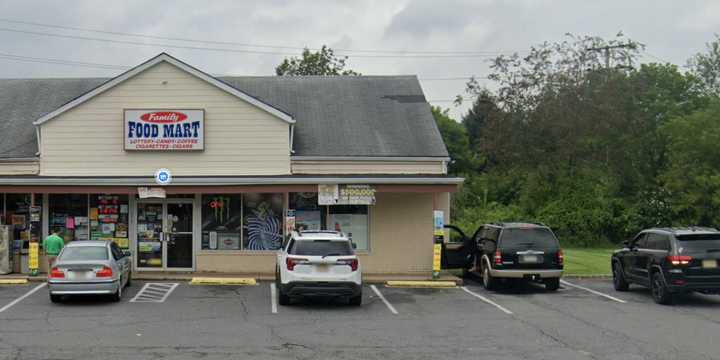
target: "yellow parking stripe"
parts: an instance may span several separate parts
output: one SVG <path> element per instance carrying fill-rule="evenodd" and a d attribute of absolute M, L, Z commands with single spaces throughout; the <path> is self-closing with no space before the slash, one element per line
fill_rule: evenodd
<path fill-rule="evenodd" d="M 385 286 L 392 287 L 396 287 L 419 288 L 453 288 L 457 286 L 454 281 L 387 281 Z"/>
<path fill-rule="evenodd" d="M 26 279 L 0 279 L 0 285 L 19 285 L 28 283 L 28 280 Z"/>
<path fill-rule="evenodd" d="M 201 277 L 193 277 L 190 282 L 191 285 L 257 285 L 256 279 L 252 278 L 223 278 Z"/>

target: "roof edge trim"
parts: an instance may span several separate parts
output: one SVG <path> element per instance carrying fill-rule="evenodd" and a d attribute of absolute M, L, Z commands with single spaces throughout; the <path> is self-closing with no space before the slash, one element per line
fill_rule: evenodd
<path fill-rule="evenodd" d="M 438 161 L 449 161 L 450 157 L 413 157 L 391 156 L 291 156 L 291 161 L 400 161 L 415 162 Z"/>
<path fill-rule="evenodd" d="M 38 126 L 83 103 L 117 85 L 131 78 L 145 70 L 161 62 L 167 62 L 204 81 L 261 109 L 282 120 L 291 124 L 295 123 L 295 119 L 291 115 L 233 87 L 226 83 L 163 52 L 156 56 L 129 70 L 113 78 L 47 114 L 34 121 L 32 124 Z"/>

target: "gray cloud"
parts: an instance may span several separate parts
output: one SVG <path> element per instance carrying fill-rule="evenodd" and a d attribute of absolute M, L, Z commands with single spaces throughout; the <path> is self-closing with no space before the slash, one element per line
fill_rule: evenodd
<path fill-rule="evenodd" d="M 441 50 L 492 51 L 524 50 L 538 42 L 561 40 L 566 32 L 611 37 L 621 29 L 630 37 L 645 43 L 653 56 L 682 65 L 695 52 L 702 51 L 720 25 L 720 5 L 711 0 L 635 0 L 588 1 L 584 0 L 521 0 L 431 1 L 427 0 L 309 1 L 204 1 L 145 1 L 137 0 L 106 2 L 86 1 L 0 1 L 0 18 L 4 18 L 113 31 L 261 44 L 319 47 L 324 44 L 337 48 L 431 51 Z M 122 65 L 134 65 L 162 51 L 166 51 L 212 74 L 270 75 L 284 56 L 216 52 L 56 38 L 0 31 L 0 52 L 28 56 Z M 484 76 L 489 70 L 484 58 L 420 59 L 363 58 L 350 55 L 349 66 L 365 74 L 416 74 L 423 79 L 475 75 Z M 0 77 L 55 77 L 114 76 L 120 71 L 12 61 L 0 58 Z M 447 81 L 423 81 L 422 85 L 430 100 L 450 100 L 463 91 L 463 80 Z M 0 28 L 7 28 L 180 45 L 188 43 L 115 36 L 4 23 L 0 21 Z M 451 111 L 457 118 L 465 107 Z M 437 102 L 442 106 L 452 106 L 446 102 Z"/>

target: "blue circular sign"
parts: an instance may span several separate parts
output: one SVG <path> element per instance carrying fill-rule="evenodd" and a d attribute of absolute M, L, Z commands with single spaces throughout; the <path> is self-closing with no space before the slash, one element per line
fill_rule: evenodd
<path fill-rule="evenodd" d="M 169 184 L 172 180 L 172 176 L 171 172 L 167 169 L 160 169 L 156 171 L 155 176 L 155 180 L 157 184 L 161 185 L 165 185 Z"/>

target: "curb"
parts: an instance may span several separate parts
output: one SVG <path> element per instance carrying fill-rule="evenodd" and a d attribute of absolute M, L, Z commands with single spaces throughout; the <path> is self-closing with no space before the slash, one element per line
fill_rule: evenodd
<path fill-rule="evenodd" d="M 19 278 L 20 279 L 0 279 L 0 285 L 18 285 L 27 284 L 28 282 L 28 280 Z"/>
<path fill-rule="evenodd" d="M 394 287 L 417 288 L 452 288 L 457 287 L 456 282 L 452 281 L 388 281 L 385 283 L 387 287 Z"/>
<path fill-rule="evenodd" d="M 256 279 L 252 278 L 220 278 L 198 277 L 193 277 L 189 283 L 191 285 L 241 285 L 248 286 L 257 285 Z"/>

